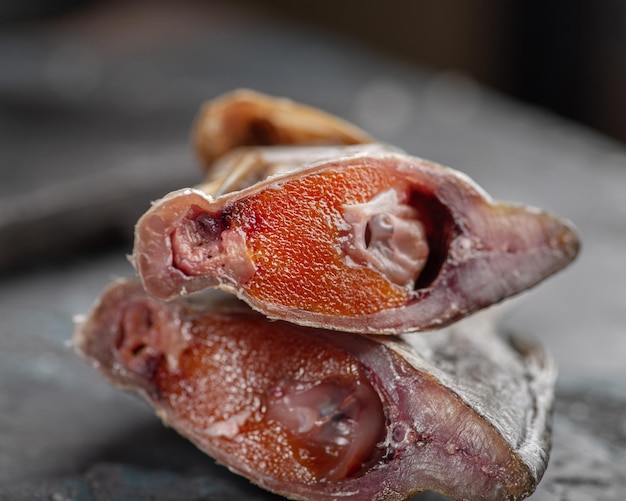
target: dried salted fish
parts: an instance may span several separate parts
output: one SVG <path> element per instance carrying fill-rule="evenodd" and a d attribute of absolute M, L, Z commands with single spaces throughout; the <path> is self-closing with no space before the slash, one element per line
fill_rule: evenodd
<path fill-rule="evenodd" d="M 548 427 L 555 373 L 551 360 L 537 347 L 506 342 L 494 334 L 490 323 L 482 324 L 479 315 L 442 331 L 404 337 L 388 336 L 367 337 L 355 334 L 312 329 L 283 322 L 271 322 L 231 297 L 210 307 L 186 301 L 163 303 L 148 296 L 137 282 L 118 282 L 109 287 L 87 318 L 75 330 L 74 345 L 112 384 L 142 396 L 153 406 L 164 421 L 223 464 L 265 488 L 294 499 L 399 500 L 421 490 L 435 490 L 458 500 L 520 500 L 531 493 L 545 470 L 549 449 Z"/>
<path fill-rule="evenodd" d="M 368 134 L 354 125 L 322 111 L 284 98 L 277 98 L 247 89 L 240 89 L 222 95 L 206 103 L 199 112 L 193 128 L 193 145 L 205 169 L 210 171 L 218 158 L 238 146 L 301 145 L 346 145 L 368 143 L 375 140 Z"/>
<path fill-rule="evenodd" d="M 550 214 L 528 207 L 495 202 L 464 174 L 379 144 L 363 145 L 312 149 L 276 148 L 237 150 L 222 158 L 215 171 L 224 174 L 199 189 L 180 190 L 155 203 L 136 225 L 133 262 L 148 292 L 159 298 L 170 299 L 215 286 L 232 292 L 269 317 L 307 325 L 354 332 L 393 333 L 437 328 L 529 288 L 569 264 L 578 252 L 578 240 L 570 225 Z M 259 182 L 255 176 L 273 174 Z"/>

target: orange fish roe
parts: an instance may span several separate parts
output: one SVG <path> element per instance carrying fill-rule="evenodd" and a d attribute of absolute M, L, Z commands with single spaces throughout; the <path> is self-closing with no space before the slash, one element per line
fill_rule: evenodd
<path fill-rule="evenodd" d="M 178 370 L 170 371 L 165 363 L 159 363 L 153 378 L 163 402 L 176 413 L 176 418 L 185 429 L 193 430 L 199 440 L 207 440 L 225 452 L 265 474 L 284 481 L 315 482 L 325 478 L 329 471 L 340 469 L 339 477 L 355 472 L 351 462 L 357 460 L 357 468 L 368 457 L 354 456 L 353 441 L 363 442 L 363 430 L 358 427 L 348 444 L 333 440 L 323 440 L 329 432 L 328 427 L 309 433 L 298 433 L 267 416 L 264 408 L 270 406 L 268 390 L 286 382 L 293 386 L 332 381 L 351 392 L 365 386 L 374 398 L 361 402 L 369 413 L 366 419 L 357 418 L 364 426 L 373 421 L 378 427 L 365 438 L 362 454 L 379 454 L 372 446 L 382 439 L 384 418 L 380 401 L 364 375 L 359 362 L 337 346 L 287 324 L 260 323 L 257 317 L 243 315 L 237 316 L 198 316 L 192 327 L 194 342 L 181 355 Z M 310 412 L 323 411 L 311 406 Z M 286 362 L 277 366 L 277 358 Z"/>
<path fill-rule="evenodd" d="M 388 169 L 380 169 L 373 163 L 367 165 L 360 164 L 331 169 L 277 185 L 275 190 L 265 190 L 233 208 L 232 214 L 246 234 L 248 251 L 256 267 L 256 272 L 243 286 L 247 293 L 261 301 L 332 315 L 350 315 L 374 313 L 387 308 L 399 307 L 406 302 L 409 292 L 406 288 L 392 283 L 378 271 L 348 262 L 341 245 L 342 240 L 350 238 L 350 228 L 342 214 L 342 205 L 365 203 L 384 190 L 395 188 L 401 198 L 408 198 L 408 184 Z"/>

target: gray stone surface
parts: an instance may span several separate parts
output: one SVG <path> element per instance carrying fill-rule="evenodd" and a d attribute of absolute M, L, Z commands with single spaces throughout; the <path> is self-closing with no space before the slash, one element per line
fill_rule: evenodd
<path fill-rule="evenodd" d="M 187 146 L 187 131 L 200 101 L 234 87 L 245 86 L 302 100 L 340 114 L 407 151 L 464 170 L 495 197 L 541 206 L 570 219 L 580 228 L 583 251 L 575 266 L 506 305 L 503 329 L 539 339 L 553 353 L 560 366 L 552 459 L 533 501 L 621 500 L 626 490 L 626 265 L 626 149 L 590 132 L 492 94 L 459 75 L 427 73 L 384 58 L 343 40 L 287 26 L 265 18 L 220 13 L 207 29 L 194 28 L 158 50 L 112 51 L 112 45 L 75 32 L 46 31 L 46 35 L 4 32 L 0 37 L 0 266 L 6 271 L 0 280 L 0 499 L 237 499 L 274 499 L 208 459 L 175 433 L 163 427 L 146 405 L 107 386 L 68 346 L 73 315 L 86 311 L 101 289 L 114 277 L 133 275 L 123 255 L 129 251 L 132 223 L 153 197 L 196 180 L 194 160 Z M 437 499 L 428 493 L 418 499 Z"/>

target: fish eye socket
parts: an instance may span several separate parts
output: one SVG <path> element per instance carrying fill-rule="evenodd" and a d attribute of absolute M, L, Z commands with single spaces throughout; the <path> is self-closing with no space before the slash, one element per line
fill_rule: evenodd
<path fill-rule="evenodd" d="M 378 395 L 374 389 L 366 380 L 358 381 L 342 378 L 313 383 L 305 383 L 293 381 L 284 381 L 271 388 L 266 395 L 266 417 L 268 421 L 276 423 L 288 432 L 292 442 L 298 449 L 308 451 L 304 456 L 308 458 L 308 467 L 318 471 L 321 480 L 338 480 L 348 477 L 358 476 L 366 471 L 368 466 L 381 457 L 383 452 L 379 445 L 385 437 L 385 418 L 382 404 Z"/>
<path fill-rule="evenodd" d="M 344 252 L 357 265 L 375 269 L 393 283 L 411 289 L 425 265 L 428 257 L 429 249 L 420 213 L 410 206 L 400 202 L 400 194 L 394 189 L 388 189 L 378 194 L 366 203 L 346 205 L 343 208 L 343 215 L 350 228 L 350 238 L 344 243 Z"/>
<path fill-rule="evenodd" d="M 406 194 L 392 188 L 378 194 L 366 203 L 361 204 L 343 205 L 343 215 L 349 227 L 349 238 L 344 240 L 343 249 L 349 261 L 357 265 L 375 269 L 393 283 L 412 290 L 428 286 L 437 275 L 446 259 L 453 226 L 452 217 L 443 205 L 434 198 L 418 191 Z"/>

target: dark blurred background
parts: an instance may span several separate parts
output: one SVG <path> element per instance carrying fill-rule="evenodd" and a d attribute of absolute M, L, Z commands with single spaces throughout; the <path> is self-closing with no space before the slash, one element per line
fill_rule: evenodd
<path fill-rule="evenodd" d="M 437 71 L 459 71 L 486 85 L 520 100 L 539 106 L 588 125 L 626 142 L 626 2 L 619 0 L 592 2 L 581 0 L 449 0 L 383 1 L 365 0 L 298 2 L 286 0 L 265 0 L 265 4 L 275 12 L 298 21 L 324 27 L 362 41 L 391 55 Z"/>
<path fill-rule="evenodd" d="M 626 2 L 619 0 L 592 2 L 581 0 L 389 0 L 318 0 L 314 2 L 295 2 L 288 0 L 188 2 L 195 10 L 207 14 L 213 6 L 235 7 L 249 15 L 259 14 L 275 16 L 303 25 L 309 25 L 359 41 L 386 54 L 435 71 L 458 71 L 491 88 L 525 102 L 545 108 L 562 116 L 582 123 L 622 141 L 626 141 Z M 96 13 L 124 8 L 136 12 L 142 9 L 162 11 L 168 9 L 167 2 L 122 2 L 89 0 L 4 0 L 0 4 L 0 20 L 5 27 L 27 26 L 34 29 L 61 27 L 73 17 L 93 17 Z M 181 11 L 180 2 L 171 2 L 170 7 L 174 19 Z"/>

